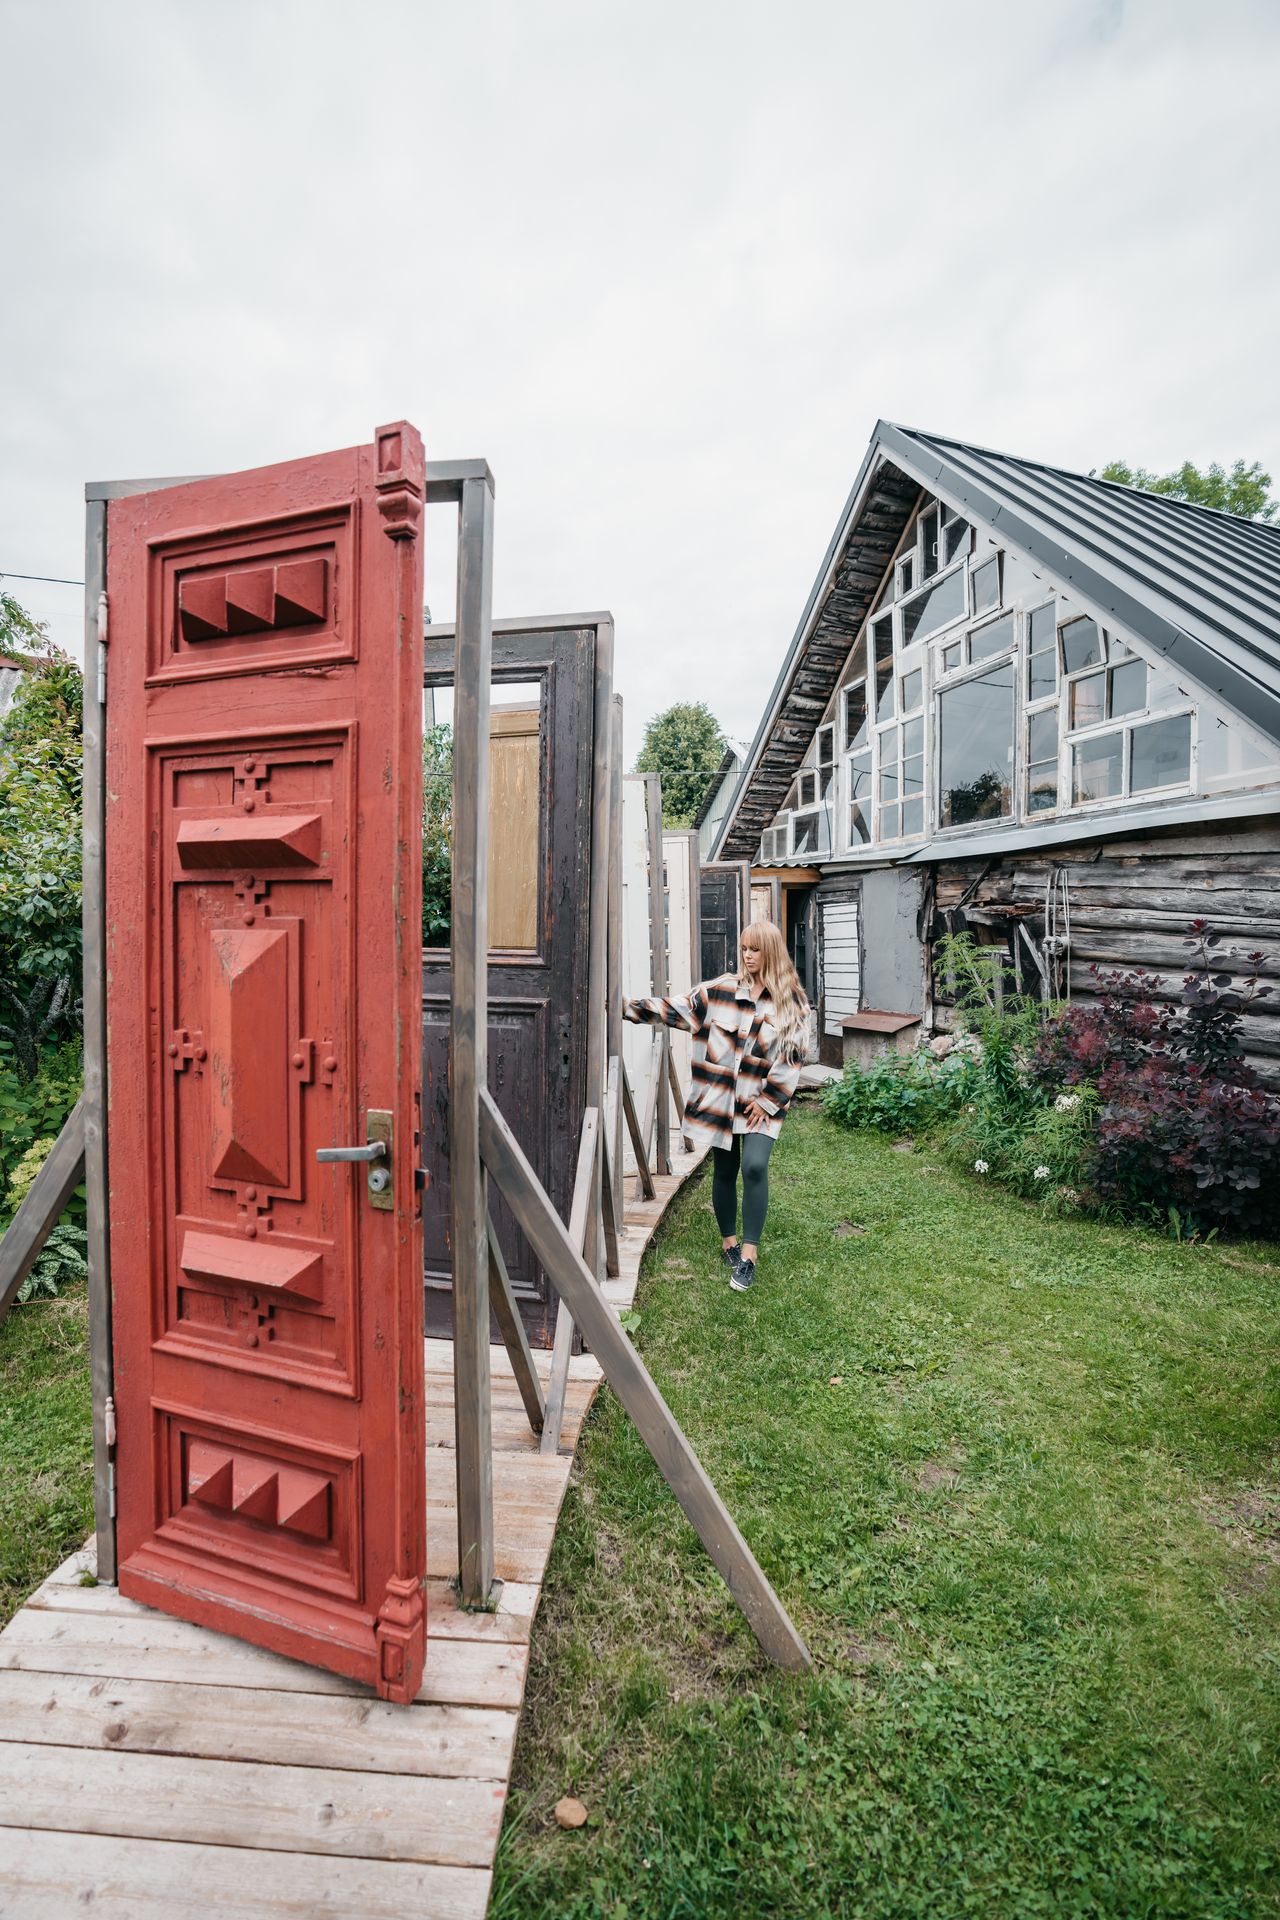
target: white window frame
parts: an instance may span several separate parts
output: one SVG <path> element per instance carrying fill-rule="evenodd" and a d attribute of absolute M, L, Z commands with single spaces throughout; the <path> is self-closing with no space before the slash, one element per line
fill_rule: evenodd
<path fill-rule="evenodd" d="M 1019 747 L 1022 706 L 1019 681 L 1020 648 L 1017 643 L 1020 621 L 1015 614 L 1015 641 L 1009 651 L 941 677 L 929 692 L 932 740 L 926 763 L 933 782 L 935 833 L 941 837 L 960 835 L 978 830 L 995 830 L 1019 821 Z M 1010 812 L 985 821 L 970 821 L 948 826 L 942 824 L 941 753 L 942 730 L 938 703 L 942 694 L 952 692 L 968 681 L 980 679 L 1008 663 L 1013 665 L 1013 756 Z"/>
<path fill-rule="evenodd" d="M 1195 702 L 1183 700 L 1172 706 L 1153 710 L 1149 707 L 1113 720 L 1105 720 L 1067 734 L 1060 734 L 1059 790 L 1068 794 L 1068 805 L 1060 809 L 1063 814 L 1079 815 L 1134 802 L 1142 804 L 1151 799 L 1198 791 L 1199 714 Z M 1132 733 L 1136 729 L 1149 724 L 1184 717 L 1190 717 L 1190 746 L 1188 779 L 1142 790 L 1135 794 L 1131 787 Z M 1116 732 L 1122 734 L 1122 779 L 1120 792 L 1093 800 L 1074 800 L 1073 749 L 1092 740 Z"/>

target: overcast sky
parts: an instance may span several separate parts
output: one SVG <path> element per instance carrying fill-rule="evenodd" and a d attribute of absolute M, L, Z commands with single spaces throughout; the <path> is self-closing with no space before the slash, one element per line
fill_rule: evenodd
<path fill-rule="evenodd" d="M 503 615 L 609 608 L 615 615 L 631 752 L 645 718 L 677 697 L 706 698 L 734 739 L 749 739 L 878 415 L 1085 471 L 1118 454 L 1152 467 L 1244 455 L 1280 474 L 1275 104 L 1280 73 L 1280 5 L 1270 0 L 1048 0 L 809 4 L 424 0 L 173 0 L 156 5 L 0 0 L 0 223 L 6 286 L 0 306 L 0 569 L 80 576 L 84 479 L 243 468 L 353 443 L 400 415 L 420 425 L 431 458 L 486 456 L 497 477 L 495 611 Z M 6 582 L 78 649 L 76 590 Z M 438 618 L 452 610 L 451 530 L 432 515 L 427 596 Z"/>

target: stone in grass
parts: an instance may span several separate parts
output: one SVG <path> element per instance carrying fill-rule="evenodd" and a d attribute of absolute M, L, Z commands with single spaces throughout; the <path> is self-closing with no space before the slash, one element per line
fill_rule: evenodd
<path fill-rule="evenodd" d="M 554 1809 L 554 1817 L 558 1826 L 567 1830 L 579 1829 L 587 1823 L 588 1812 L 584 1804 L 578 1798 L 567 1796 L 559 1800 Z"/>
<path fill-rule="evenodd" d="M 866 1235 L 869 1230 L 863 1225 L 851 1222 L 843 1219 L 835 1228 L 835 1235 L 839 1238 L 862 1237 Z"/>

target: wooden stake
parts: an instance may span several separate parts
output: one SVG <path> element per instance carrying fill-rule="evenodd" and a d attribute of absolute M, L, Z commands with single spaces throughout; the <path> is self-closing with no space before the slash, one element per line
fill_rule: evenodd
<path fill-rule="evenodd" d="M 610 1383 L 744 1613 L 765 1653 L 778 1665 L 792 1671 L 806 1671 L 812 1664 L 808 1650 L 592 1275 L 488 1091 L 480 1094 L 481 1148 L 485 1164 L 590 1345 Z"/>
<path fill-rule="evenodd" d="M 648 1145 L 637 1114 L 625 1060 L 620 1058 L 620 1074 L 623 1110 L 638 1170 L 638 1186 L 647 1200 L 655 1197 L 655 1189 L 648 1157 Z"/>
<path fill-rule="evenodd" d="M 584 1258 L 598 1173 L 597 1162 L 600 1134 L 598 1109 L 589 1106 L 584 1113 L 568 1231 L 573 1248 Z M 545 1416 L 539 1451 L 544 1454 L 555 1454 L 559 1446 L 574 1328 L 574 1316 L 563 1296 L 558 1304 Z"/>
<path fill-rule="evenodd" d="M 500 1327 L 530 1424 L 534 1434 L 541 1434 L 544 1426 L 545 1410 L 541 1387 L 522 1320 L 491 1215 L 487 1224 L 490 1291 L 491 1302 Z"/>
<path fill-rule="evenodd" d="M 77 1102 L 36 1176 L 30 1190 L 0 1240 L 0 1322 L 4 1318 L 14 1298 L 36 1262 L 71 1195 L 82 1179 L 84 1168 L 84 1126 L 82 1101 Z"/>

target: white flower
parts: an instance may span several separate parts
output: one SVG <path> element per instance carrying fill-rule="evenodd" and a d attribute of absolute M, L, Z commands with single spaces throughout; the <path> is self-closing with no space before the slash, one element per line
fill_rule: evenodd
<path fill-rule="evenodd" d="M 1051 1171 L 1049 1167 L 1042 1165 L 1034 1169 L 1033 1178 L 1038 1181 L 1051 1178 Z"/>
<path fill-rule="evenodd" d="M 989 1170 L 989 1165 L 985 1160 L 979 1159 L 974 1162 L 974 1170 L 980 1174 L 986 1174 Z"/>
<path fill-rule="evenodd" d="M 1080 1104 L 1080 1095 L 1076 1093 L 1063 1093 L 1056 1097 L 1054 1104 L 1056 1111 L 1063 1112 L 1074 1110 Z"/>

